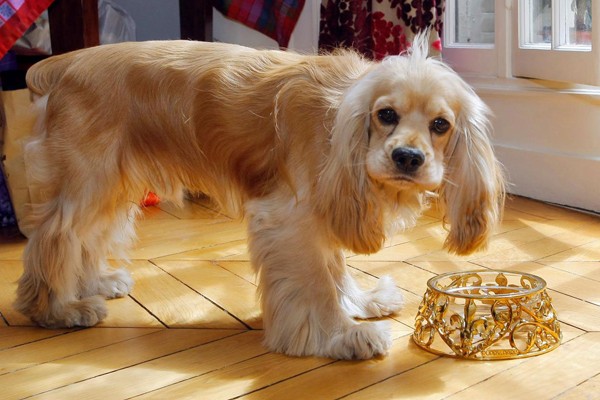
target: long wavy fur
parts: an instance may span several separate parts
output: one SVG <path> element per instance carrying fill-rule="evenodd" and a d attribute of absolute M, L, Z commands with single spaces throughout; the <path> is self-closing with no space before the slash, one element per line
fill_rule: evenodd
<path fill-rule="evenodd" d="M 248 219 L 250 257 L 257 272 L 265 329 L 265 345 L 271 350 L 293 355 L 315 355 L 339 358 L 369 358 L 386 352 L 390 345 L 389 329 L 383 323 L 359 323 L 352 318 L 380 317 L 397 311 L 403 302 L 399 290 L 388 277 L 372 290 L 362 290 L 347 271 L 342 250 L 371 254 L 381 248 L 392 227 L 412 227 L 431 196 L 438 191 L 450 229 L 445 247 L 461 255 L 485 247 L 500 215 L 504 190 L 502 174 L 491 148 L 486 107 L 457 75 L 438 61 L 427 59 L 427 37 L 418 36 L 413 52 L 374 64 L 347 50 L 324 56 L 306 56 L 288 52 L 256 50 L 233 45 L 182 41 L 127 43 L 96 47 L 54 57 L 35 65 L 26 76 L 31 91 L 41 99 L 40 125 L 27 149 L 34 177 L 41 186 L 42 199 L 30 217 L 32 232 L 24 256 L 24 272 L 19 282 L 16 308 L 41 325 L 49 327 L 91 326 L 106 316 L 104 299 L 127 295 L 134 281 L 124 269 L 110 269 L 105 258 L 132 243 L 138 202 L 149 189 L 166 201 L 180 202 L 185 191 L 206 193 L 231 214 Z M 408 169 L 399 154 L 408 149 L 419 156 L 420 167 Z M 434 134 L 431 121 L 442 118 L 450 125 L 447 131 Z M 397 112 L 397 119 L 382 119 L 381 110 Z"/>

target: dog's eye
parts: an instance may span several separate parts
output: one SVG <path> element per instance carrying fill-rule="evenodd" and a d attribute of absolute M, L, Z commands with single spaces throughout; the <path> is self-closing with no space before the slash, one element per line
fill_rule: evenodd
<path fill-rule="evenodd" d="M 399 116 L 398 115 L 394 110 L 390 108 L 386 108 L 386 109 L 379 110 L 377 114 L 379 120 L 384 124 L 389 125 L 393 125 L 397 124 L 399 120 Z"/>
<path fill-rule="evenodd" d="M 436 118 L 436 119 L 432 121 L 430 129 L 435 133 L 439 135 L 445 134 L 450 128 L 450 124 L 446 119 L 442 118 Z"/>

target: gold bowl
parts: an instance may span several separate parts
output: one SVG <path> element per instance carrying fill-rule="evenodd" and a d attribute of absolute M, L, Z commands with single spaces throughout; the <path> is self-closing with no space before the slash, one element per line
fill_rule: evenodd
<path fill-rule="evenodd" d="M 427 289 L 415 320 L 414 342 L 424 349 L 436 354 L 479 360 L 512 359 L 532 356 L 548 352 L 559 346 L 561 339 L 560 325 L 546 289 L 546 282 L 540 277 L 527 273 L 491 270 L 460 272 L 442 274 L 427 281 Z"/>

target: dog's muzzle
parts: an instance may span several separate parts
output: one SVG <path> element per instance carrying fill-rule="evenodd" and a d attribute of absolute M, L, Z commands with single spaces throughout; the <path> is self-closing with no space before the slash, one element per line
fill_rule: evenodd
<path fill-rule="evenodd" d="M 400 147 L 393 150 L 391 156 L 392 159 L 395 163 L 399 171 L 403 173 L 407 173 L 411 174 L 417 171 L 419 167 L 423 165 L 425 161 L 425 156 L 422 151 L 414 148 L 408 147 Z"/>

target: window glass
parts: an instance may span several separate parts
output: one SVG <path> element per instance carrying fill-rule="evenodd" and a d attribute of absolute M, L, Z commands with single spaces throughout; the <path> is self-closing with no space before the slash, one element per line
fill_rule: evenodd
<path fill-rule="evenodd" d="M 494 0 L 465 0 L 463 1 L 456 1 L 455 10 L 456 16 L 455 33 L 455 43 L 466 44 L 494 44 L 495 30 L 495 25 Z"/>
<path fill-rule="evenodd" d="M 591 4 L 591 0 L 571 0 L 567 2 L 564 1 L 559 3 L 561 8 L 559 14 L 560 24 L 563 28 L 559 40 L 558 46 L 591 46 L 592 19 Z"/>
<path fill-rule="evenodd" d="M 521 43 L 523 47 L 529 47 L 550 48 L 552 41 L 552 0 L 525 0 L 521 16 L 522 20 Z"/>

